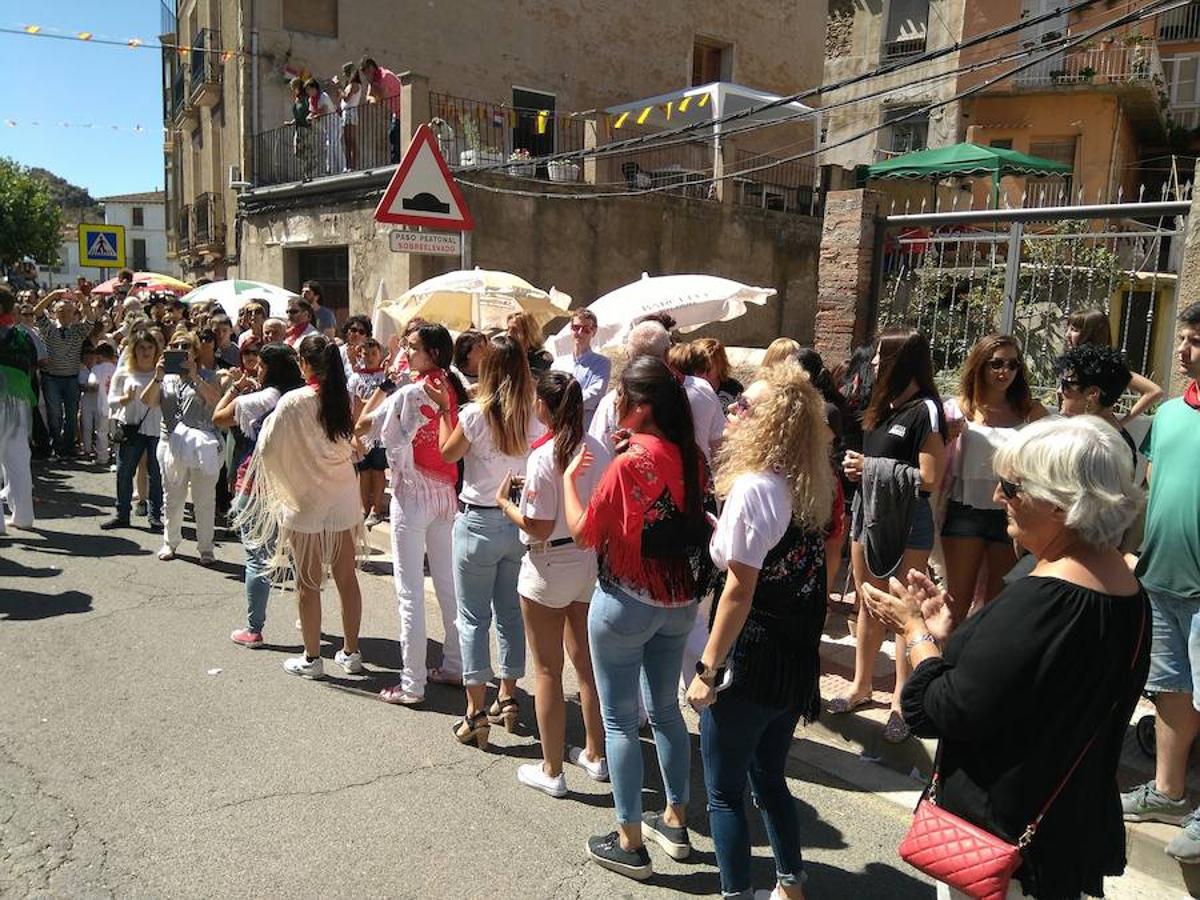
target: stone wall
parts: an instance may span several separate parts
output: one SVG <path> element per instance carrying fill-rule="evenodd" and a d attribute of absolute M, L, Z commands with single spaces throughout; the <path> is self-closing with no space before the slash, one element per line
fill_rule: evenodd
<path fill-rule="evenodd" d="M 514 272 L 545 290 L 553 286 L 572 296 L 575 305 L 586 305 L 607 292 L 647 274 L 708 273 L 778 290 L 776 297 L 737 320 L 703 330 L 731 345 L 763 346 L 782 334 L 812 344 L 817 306 L 817 252 L 820 239 L 820 220 L 792 214 L 659 194 L 639 197 L 566 199 L 514 196 L 463 185 L 464 195 L 478 226 L 472 235 L 472 265 Z M 393 298 L 421 280 L 460 267 L 457 258 L 392 254 L 387 245 L 388 228 L 375 225 L 372 216 L 383 183 L 359 180 L 354 189 L 341 192 L 254 191 L 244 198 L 241 247 L 243 276 L 299 289 L 290 251 L 313 247 L 348 246 L 350 259 L 350 312 L 369 312 L 381 278 Z M 513 187 L 513 181 L 502 176 L 474 176 L 474 180 L 496 187 Z M 537 186 L 542 193 L 556 190 L 549 184 Z M 566 189 L 578 195 L 579 184 Z"/>
<path fill-rule="evenodd" d="M 871 297 L 877 217 L 882 196 L 866 190 L 831 191 L 827 194 L 820 252 L 820 276 L 815 321 L 816 347 L 830 366 L 849 357 L 852 350 L 871 336 L 874 328 Z"/>

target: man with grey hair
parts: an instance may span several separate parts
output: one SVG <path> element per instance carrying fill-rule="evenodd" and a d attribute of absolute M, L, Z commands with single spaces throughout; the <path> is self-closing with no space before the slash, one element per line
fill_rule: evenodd
<path fill-rule="evenodd" d="M 582 389 L 584 414 L 584 429 L 589 428 L 595 412 L 607 389 L 611 373 L 611 360 L 591 349 L 591 343 L 597 331 L 598 323 L 595 314 L 587 309 L 577 309 L 572 314 L 571 328 L 573 344 L 572 352 L 556 358 L 551 366 L 552 370 L 565 372 L 573 376 Z"/>
<path fill-rule="evenodd" d="M 719 400 L 709 384 L 702 379 L 691 376 L 683 376 L 683 383 L 691 409 L 697 445 L 710 463 L 720 443 L 725 423 Z M 652 356 L 665 362 L 671 343 L 670 334 L 658 320 L 645 320 L 634 326 L 625 340 L 626 363 L 640 356 Z M 618 428 L 616 409 L 616 389 L 600 399 L 588 433 L 608 447 L 612 447 L 612 435 Z"/>

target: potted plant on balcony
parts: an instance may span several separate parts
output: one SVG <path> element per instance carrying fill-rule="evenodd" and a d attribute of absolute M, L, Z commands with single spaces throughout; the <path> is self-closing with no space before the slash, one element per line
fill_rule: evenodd
<path fill-rule="evenodd" d="M 566 183 L 579 181 L 581 168 L 578 162 L 570 160 L 552 160 L 547 166 L 549 177 L 552 182 Z"/>
<path fill-rule="evenodd" d="M 1091 83 L 1096 75 L 1096 70 L 1091 66 L 1086 66 L 1079 71 L 1079 77 L 1086 83 Z"/>
<path fill-rule="evenodd" d="M 1065 81 L 1067 74 L 1066 69 L 1052 69 L 1048 74 L 1052 81 L 1057 82 Z"/>
<path fill-rule="evenodd" d="M 528 178 L 533 178 L 536 174 L 536 163 L 530 162 L 531 154 L 527 149 L 519 148 L 510 153 L 507 171 L 511 175 Z"/>

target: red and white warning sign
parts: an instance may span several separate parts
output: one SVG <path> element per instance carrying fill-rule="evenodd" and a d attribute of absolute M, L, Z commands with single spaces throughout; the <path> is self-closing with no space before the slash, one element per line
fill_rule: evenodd
<path fill-rule="evenodd" d="M 424 124 L 419 126 L 402 160 L 398 166 L 374 214 L 375 220 L 380 223 L 426 227 L 454 231 L 468 231 L 474 229 L 474 223 L 463 197 L 438 147 L 431 128 Z"/>

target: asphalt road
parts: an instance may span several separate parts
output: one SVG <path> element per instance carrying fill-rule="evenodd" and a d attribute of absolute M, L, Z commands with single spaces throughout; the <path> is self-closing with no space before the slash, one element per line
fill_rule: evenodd
<path fill-rule="evenodd" d="M 327 660 L 327 679 L 317 684 L 287 676 L 279 663 L 300 648 L 291 597 L 272 595 L 264 650 L 249 651 L 231 644 L 227 633 L 244 622 L 240 545 L 226 539 L 214 568 L 200 567 L 188 539 L 176 562 L 157 561 L 158 536 L 142 529 L 102 533 L 96 526 L 110 512 L 114 476 L 95 467 L 36 464 L 36 528 L 0 537 L 0 896 L 149 897 L 315 896 L 531 898 L 720 895 L 704 804 L 698 746 L 693 743 L 693 859 L 679 864 L 650 848 L 657 874 L 643 885 L 602 870 L 585 860 L 584 838 L 613 827 L 611 795 L 568 765 L 569 798 L 556 801 L 517 784 L 516 764 L 537 757 L 532 698 L 523 696 L 519 734 L 493 729 L 490 752 L 459 746 L 450 733 L 463 704 L 460 690 L 432 685 L 423 709 L 397 708 L 377 701 L 376 691 L 397 681 L 398 646 L 390 567 L 363 574 L 365 676 L 345 676 Z M 931 898 L 934 889 L 896 859 L 895 850 L 908 822 L 903 808 L 832 777 L 807 761 L 802 743 L 790 774 L 801 816 L 811 898 Z M 769 850 L 756 823 L 755 876 L 759 888 L 774 882 Z M 646 738 L 647 809 L 663 804 L 651 742 Z M 326 596 L 327 658 L 340 646 L 336 598 Z M 578 706 L 571 702 L 568 728 L 581 732 Z M 440 640 L 440 627 L 431 615 L 430 638 Z"/>

